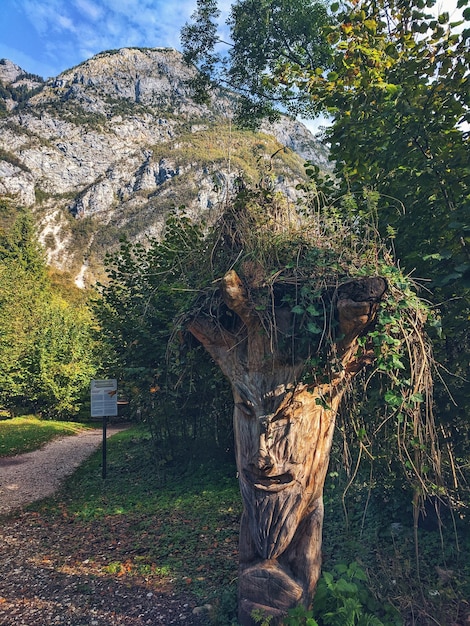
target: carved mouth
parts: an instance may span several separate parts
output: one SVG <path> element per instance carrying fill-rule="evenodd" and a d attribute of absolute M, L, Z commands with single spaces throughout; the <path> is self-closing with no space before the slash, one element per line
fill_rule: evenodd
<path fill-rule="evenodd" d="M 282 474 L 274 475 L 267 475 L 263 473 L 255 471 L 245 471 L 244 475 L 247 481 L 256 489 L 273 492 L 281 491 L 293 483 L 294 479 L 291 473 L 287 472 Z"/>

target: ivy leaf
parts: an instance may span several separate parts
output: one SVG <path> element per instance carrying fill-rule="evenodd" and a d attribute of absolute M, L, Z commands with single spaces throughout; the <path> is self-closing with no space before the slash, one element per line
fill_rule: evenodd
<path fill-rule="evenodd" d="M 319 316 L 323 313 L 321 311 L 317 309 L 314 305 L 309 305 L 307 308 L 307 312 L 312 316 Z"/>
<path fill-rule="evenodd" d="M 307 331 L 313 334 L 318 334 L 322 333 L 322 328 L 319 327 L 319 326 L 312 322 L 309 322 L 307 326 Z"/>
<path fill-rule="evenodd" d="M 402 396 L 391 390 L 388 390 L 385 394 L 384 398 L 386 403 L 390 406 L 392 407 L 396 407 L 401 406 L 403 400 Z"/>

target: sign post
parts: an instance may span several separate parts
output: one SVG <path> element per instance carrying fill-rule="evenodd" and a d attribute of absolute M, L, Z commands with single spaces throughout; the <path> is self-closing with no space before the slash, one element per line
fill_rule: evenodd
<path fill-rule="evenodd" d="M 107 451 L 106 447 L 107 433 L 107 423 L 108 417 L 113 417 L 118 415 L 117 402 L 117 380 L 112 379 L 108 380 L 91 380 L 91 417 L 101 417 L 103 421 L 102 467 L 102 479 L 106 478 L 106 463 Z"/>

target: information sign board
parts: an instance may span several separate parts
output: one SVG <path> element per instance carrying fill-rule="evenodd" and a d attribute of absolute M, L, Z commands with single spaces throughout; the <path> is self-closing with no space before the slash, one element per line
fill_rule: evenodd
<path fill-rule="evenodd" d="M 91 380 L 91 417 L 113 417 L 118 415 L 117 400 L 117 380 L 113 379 L 109 380 Z"/>

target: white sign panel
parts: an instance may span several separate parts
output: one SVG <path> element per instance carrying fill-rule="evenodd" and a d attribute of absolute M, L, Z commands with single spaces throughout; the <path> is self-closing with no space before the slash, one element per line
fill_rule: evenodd
<path fill-rule="evenodd" d="M 117 402 L 117 380 L 114 379 L 110 380 L 91 380 L 91 417 L 112 417 L 118 415 Z"/>

